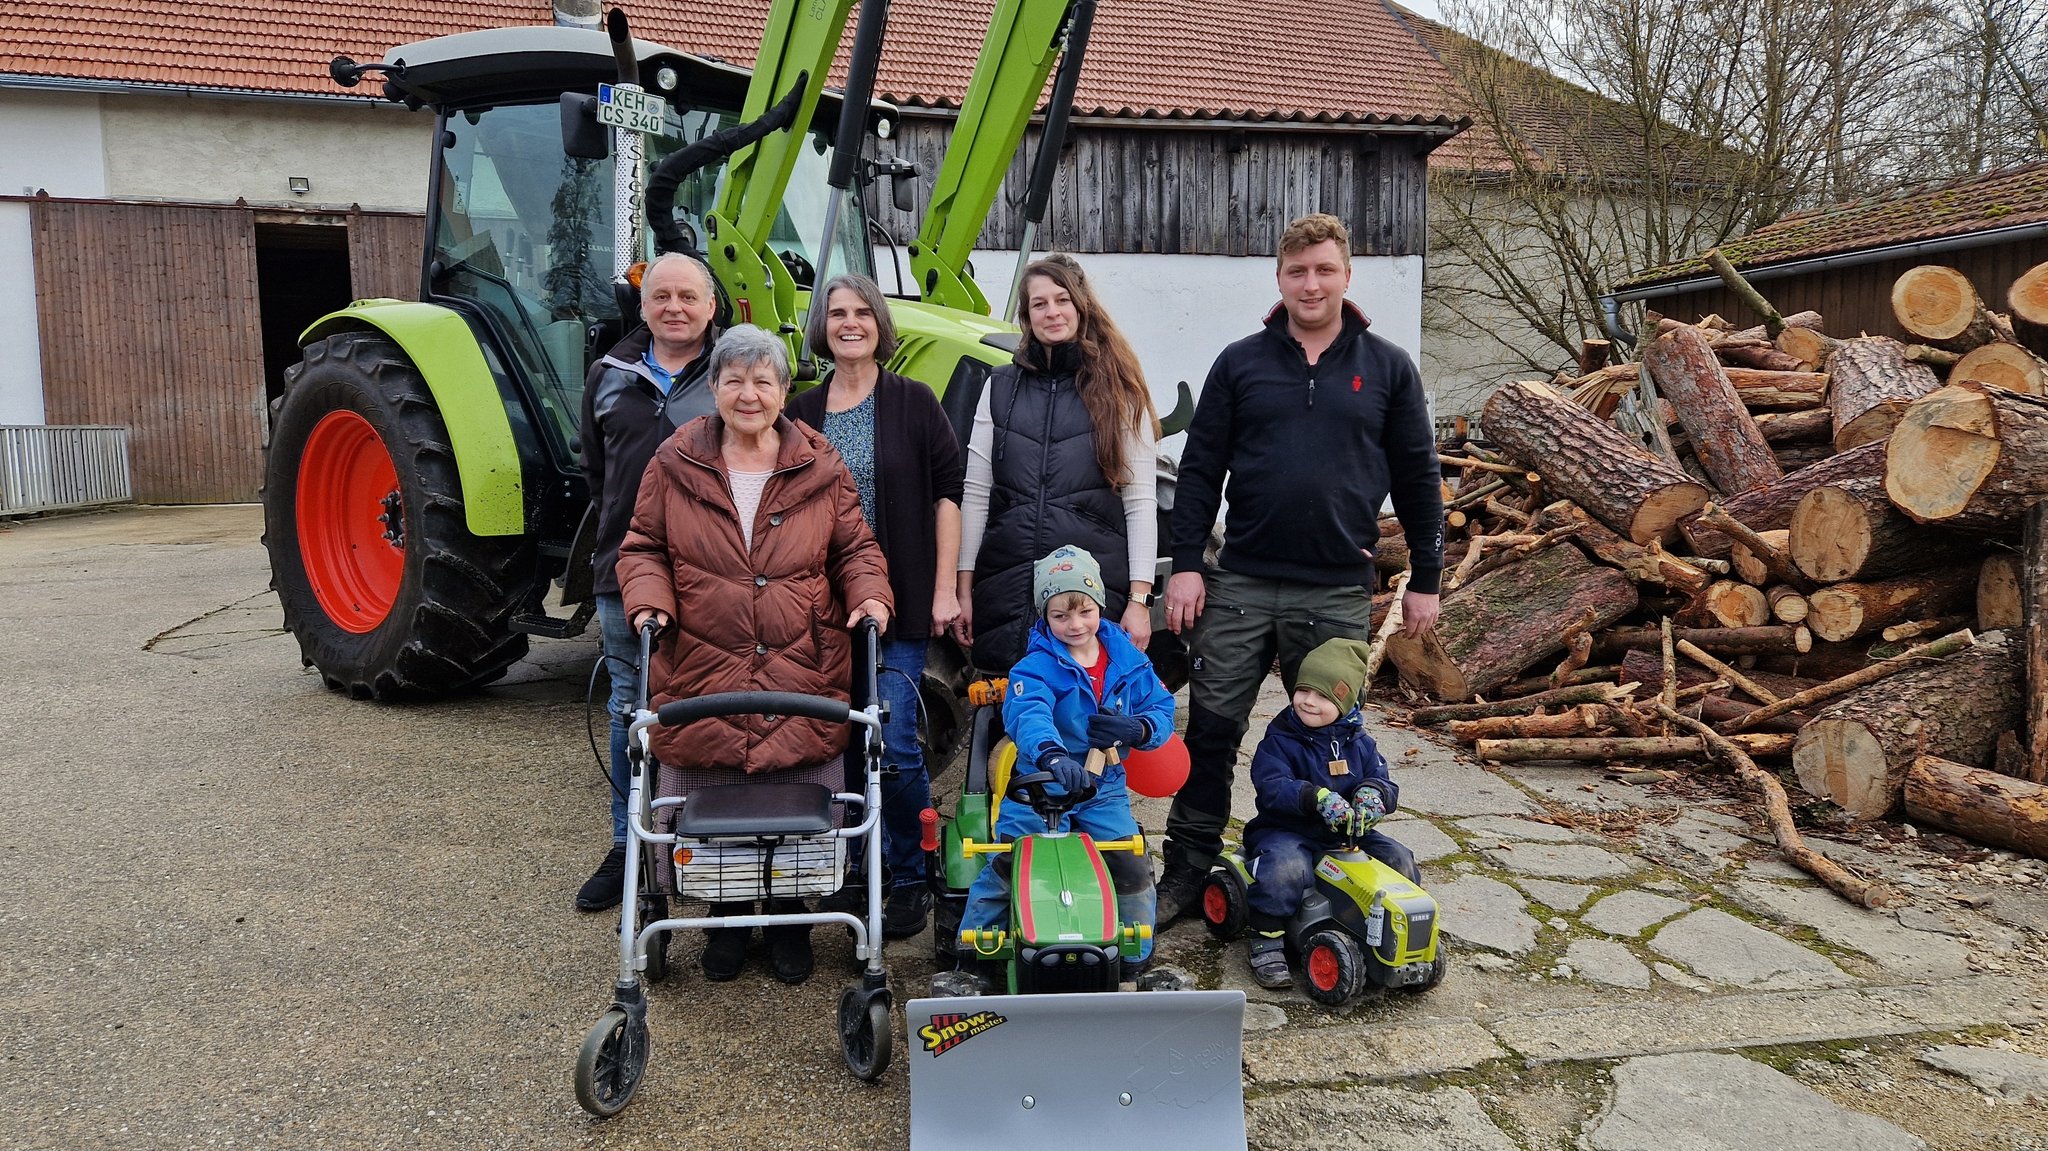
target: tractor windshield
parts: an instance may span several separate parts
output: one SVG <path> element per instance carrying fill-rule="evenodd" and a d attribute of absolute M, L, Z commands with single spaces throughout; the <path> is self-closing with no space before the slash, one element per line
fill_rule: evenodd
<path fill-rule="evenodd" d="M 557 104 L 499 107 L 446 119 L 432 258 L 438 265 L 433 294 L 470 301 L 484 312 L 495 336 L 485 352 L 499 370 L 524 378 L 542 409 L 544 433 L 557 460 L 567 465 L 580 414 L 587 334 L 593 326 L 621 320 L 613 288 L 613 162 L 564 156 Z M 832 151 L 826 133 L 814 132 L 799 161 L 768 239 L 804 289 L 821 244 L 830 187 L 825 181 Z M 648 139 L 649 163 L 738 119 L 728 112 L 671 109 L 663 136 Z M 683 182 L 676 195 L 676 216 L 687 240 L 701 244 L 703 216 L 712 209 L 724 174 L 723 166 L 697 173 Z M 872 273 L 860 198 L 850 196 L 833 243 L 832 270 Z"/>

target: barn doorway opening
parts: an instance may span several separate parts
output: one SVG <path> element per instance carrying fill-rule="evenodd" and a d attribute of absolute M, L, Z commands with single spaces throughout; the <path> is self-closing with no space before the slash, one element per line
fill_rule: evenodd
<path fill-rule="evenodd" d="M 300 223 L 259 223 L 255 225 L 258 286 L 266 408 L 282 394 L 285 370 L 300 361 L 299 334 L 319 316 L 346 306 L 352 299 L 347 225 Z"/>

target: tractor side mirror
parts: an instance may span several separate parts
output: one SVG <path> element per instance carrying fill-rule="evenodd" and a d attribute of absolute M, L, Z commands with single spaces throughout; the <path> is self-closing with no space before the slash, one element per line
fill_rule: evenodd
<path fill-rule="evenodd" d="M 609 157 L 609 131 L 597 119 L 597 96 L 571 92 L 560 96 L 560 114 L 563 150 L 568 157 L 602 161 Z"/>
<path fill-rule="evenodd" d="M 907 213 L 914 211 L 914 181 L 919 172 L 915 162 L 892 156 L 873 162 L 870 171 L 870 178 L 885 176 L 890 179 L 892 202 L 897 211 Z"/>

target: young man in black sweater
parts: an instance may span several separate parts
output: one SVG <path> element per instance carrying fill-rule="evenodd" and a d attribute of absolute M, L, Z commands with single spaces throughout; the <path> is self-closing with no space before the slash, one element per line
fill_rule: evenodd
<path fill-rule="evenodd" d="M 1343 298 L 1351 277 L 1348 230 L 1335 217 L 1315 213 L 1292 222 L 1281 240 L 1277 277 L 1281 300 L 1260 331 L 1225 348 L 1207 377 L 1180 463 L 1172 523 L 1172 573 L 1166 591 L 1166 622 L 1175 633 L 1191 632 L 1190 716 L 1185 738 L 1192 768 L 1169 813 L 1157 922 L 1162 927 L 1197 903 L 1203 878 L 1219 852 L 1228 820 L 1235 759 L 1260 684 L 1276 657 L 1289 692 L 1303 656 L 1334 636 L 1365 637 L 1369 628 L 1380 508 L 1389 495 L 1410 547 L 1412 575 L 1403 600 L 1404 632 L 1419 636 L 1438 615 L 1443 510 L 1433 432 L 1417 368 L 1406 352 L 1368 331 L 1369 321 Z M 1203 554 L 1228 478 L 1229 504 L 1218 567 L 1204 571 Z"/>

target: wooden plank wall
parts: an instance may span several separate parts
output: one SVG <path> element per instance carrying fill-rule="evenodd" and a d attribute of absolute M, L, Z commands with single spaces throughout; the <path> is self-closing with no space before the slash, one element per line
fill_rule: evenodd
<path fill-rule="evenodd" d="M 1420 255 L 1426 251 L 1427 161 L 1410 138 L 1343 132 L 1112 128 L 1085 126 L 1072 129 L 1035 247 L 1079 252 L 1272 255 L 1289 220 L 1313 210 L 1335 213 L 1352 228 L 1355 255 Z M 876 188 L 870 210 L 899 242 L 908 243 L 923 217 L 952 126 L 952 120 L 906 116 L 896 137 L 882 147 L 919 165 L 915 211 L 896 213 L 885 186 Z M 1012 250 L 1020 244 L 1027 161 L 1036 154 L 1038 131 L 1032 129 L 1014 161 L 977 247 Z"/>
<path fill-rule="evenodd" d="M 2032 266 L 2048 260 L 2048 237 L 2028 241 L 1980 246 L 1759 281 L 1755 286 L 1784 314 L 1810 309 L 1820 312 L 1829 335 L 1881 334 L 1912 342 L 1897 323 L 1890 302 L 1891 289 L 1899 276 L 1910 268 L 1929 263 L 1948 265 L 1965 273 L 1991 310 L 2005 312 L 2007 292 L 2013 280 Z M 1761 322 L 1726 289 L 1718 285 L 1710 289 L 1645 301 L 1645 305 L 1668 316 L 1689 321 L 1713 313 L 1745 326 Z M 2018 334 L 2037 354 L 2048 355 L 2048 329 L 2022 327 Z"/>
<path fill-rule="evenodd" d="M 49 424 L 104 424 L 128 426 L 135 499 L 147 503 L 242 502 L 257 498 L 266 423 L 253 220 L 247 209 L 160 205 L 36 201 L 31 214 L 46 415 Z"/>
<path fill-rule="evenodd" d="M 424 247 L 424 215 L 353 212 L 348 217 L 349 251 L 352 296 L 356 299 L 385 297 L 411 301 L 419 299 Z"/>

